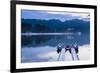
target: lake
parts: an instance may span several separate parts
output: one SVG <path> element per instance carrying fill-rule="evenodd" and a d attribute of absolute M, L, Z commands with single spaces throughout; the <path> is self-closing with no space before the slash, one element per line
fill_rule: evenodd
<path fill-rule="evenodd" d="M 29 36 L 27 32 L 27 35 L 23 34 L 21 36 L 22 39 L 21 40 L 22 47 L 21 50 L 22 51 L 21 56 L 22 56 L 21 61 L 22 63 L 33 62 L 42 62 L 53 61 L 57 61 L 57 59 L 58 55 L 56 51 L 57 50 L 57 46 L 60 42 L 61 43 L 65 46 L 68 45 L 72 46 L 75 42 L 76 43 L 80 46 L 81 46 L 85 45 L 90 44 L 90 38 L 89 34 L 90 36 L 89 32 L 83 32 L 77 33 L 79 32 L 73 32 L 73 34 L 68 35 L 64 34 L 54 35 L 54 32 L 53 34 L 45 35 L 44 34 L 42 35 L 43 34 L 39 35 L 40 34 L 36 35 L 35 33 L 28 33 L 30 34 Z M 47 54 L 51 53 L 50 55 L 46 56 Z M 46 57 L 43 57 L 44 53 Z M 53 55 L 57 57 L 53 58 Z M 70 61 L 71 59 L 71 55 L 69 59 Z"/>

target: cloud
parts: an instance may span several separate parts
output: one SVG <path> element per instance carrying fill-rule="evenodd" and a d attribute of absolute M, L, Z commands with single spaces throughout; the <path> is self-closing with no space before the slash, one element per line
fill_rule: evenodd
<path fill-rule="evenodd" d="M 43 13 L 55 14 L 66 15 L 76 16 L 80 16 L 85 17 L 89 15 L 89 13 L 81 12 L 66 12 L 68 11 L 64 12 L 52 11 L 47 11 Z"/>
<path fill-rule="evenodd" d="M 45 13 L 53 14 L 57 14 L 64 15 L 70 15 L 66 12 L 58 12 L 52 11 L 54 12 L 49 11 Z"/>
<path fill-rule="evenodd" d="M 61 12 L 51 11 L 47 11 L 49 12 L 45 12 L 51 14 L 63 15 L 72 17 L 74 17 L 70 19 L 75 19 L 75 18 L 79 19 L 83 20 L 81 19 L 88 21 L 90 17 L 90 14 L 89 13 L 79 12 Z"/>
<path fill-rule="evenodd" d="M 90 58 L 90 46 L 88 45 L 82 45 L 84 46 L 79 46 L 79 51 L 78 55 L 80 60 L 89 60 Z M 42 59 L 46 59 L 45 58 L 49 60 L 47 61 L 57 61 L 59 54 L 57 54 L 56 50 L 54 50 L 43 54 L 39 54 L 38 57 Z M 72 61 L 72 58 L 70 53 L 69 52 L 68 50 L 65 54 L 65 50 L 63 48 L 62 53 L 60 59 L 60 61 Z"/>
<path fill-rule="evenodd" d="M 89 21 L 90 17 L 90 14 L 88 13 L 80 12 L 76 13 L 78 12 L 69 12 L 65 11 L 67 12 L 63 11 L 65 12 L 57 11 L 45 11 L 31 10 L 22 10 L 22 12 L 21 13 L 23 14 L 21 14 L 22 18 L 27 19 L 40 19 L 44 20 L 42 19 L 46 20 L 57 19 L 63 21 L 63 22 L 67 20 L 78 19 L 86 21 Z"/>
<path fill-rule="evenodd" d="M 41 55 L 38 55 L 39 58 L 45 59 L 45 58 L 49 60 L 47 61 L 57 61 L 58 55 L 56 51 L 50 51 L 52 52 L 45 53 Z"/>
<path fill-rule="evenodd" d="M 90 46 L 88 45 L 84 45 L 79 47 L 80 48 L 79 51 L 78 55 L 79 55 L 80 60 L 89 60 L 90 58 Z"/>
<path fill-rule="evenodd" d="M 57 54 L 56 49 L 56 47 L 44 46 L 46 47 L 40 47 L 37 48 L 37 47 L 33 49 L 34 48 L 25 48 L 24 46 L 23 50 L 25 49 L 26 51 L 22 51 L 22 60 L 21 58 L 22 62 L 45 62 L 49 61 L 47 62 L 54 61 L 58 61 L 58 58 L 59 54 Z M 85 60 L 89 60 L 90 58 L 90 46 L 88 45 L 82 45 L 84 46 L 79 46 L 79 51 L 78 55 L 80 60 L 82 61 Z M 72 61 L 72 57 L 69 51 L 68 50 L 65 54 L 65 50 L 63 47 L 62 53 L 59 60 L 62 61 Z M 39 48 L 41 49 L 39 51 L 38 48 Z M 49 49 L 51 50 L 48 50 Z"/>

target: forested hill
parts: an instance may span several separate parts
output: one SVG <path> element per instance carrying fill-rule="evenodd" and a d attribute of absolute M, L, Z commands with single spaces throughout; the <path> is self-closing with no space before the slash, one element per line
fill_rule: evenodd
<path fill-rule="evenodd" d="M 57 32 L 55 33 L 60 32 L 66 32 L 68 28 L 69 29 L 73 29 L 71 30 L 76 31 L 87 32 L 85 31 L 89 32 L 90 28 L 90 22 L 89 21 L 79 20 L 80 19 L 67 20 L 63 22 L 59 20 L 54 19 L 50 20 L 46 20 L 34 19 L 21 19 L 21 30 L 22 28 L 21 32 L 23 33 L 27 32 L 38 33 L 40 32 L 43 33 L 47 32 L 45 33 L 54 32 L 52 33 Z"/>

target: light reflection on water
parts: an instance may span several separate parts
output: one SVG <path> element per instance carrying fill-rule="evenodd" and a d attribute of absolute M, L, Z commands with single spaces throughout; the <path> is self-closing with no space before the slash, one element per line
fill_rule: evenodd
<path fill-rule="evenodd" d="M 83 33 L 83 34 L 79 32 L 77 33 L 79 34 L 67 35 L 61 35 L 63 34 L 59 35 L 30 35 L 32 36 L 28 35 L 30 36 L 26 35 L 23 35 L 21 36 L 22 38 L 21 42 L 22 40 L 22 47 L 25 46 L 30 46 L 34 47 L 39 46 L 55 46 L 60 43 L 68 44 L 72 44 L 76 42 L 80 45 L 89 44 L 90 42 L 90 40 L 89 33 Z"/>

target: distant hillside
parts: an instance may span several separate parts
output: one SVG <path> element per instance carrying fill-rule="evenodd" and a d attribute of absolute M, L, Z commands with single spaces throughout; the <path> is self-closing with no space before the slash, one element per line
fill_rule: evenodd
<path fill-rule="evenodd" d="M 79 31 L 84 32 L 85 31 L 89 32 L 90 28 L 90 22 L 88 21 L 78 20 L 80 19 L 67 20 L 63 22 L 59 20 L 54 19 L 50 20 L 46 20 L 32 19 L 20 19 L 23 21 L 21 23 L 22 33 L 25 32 L 31 32 L 36 33 L 43 32 L 41 33 L 50 32 L 54 32 L 52 33 L 57 32 L 55 33 L 60 32 L 65 32 L 69 30 L 67 29 L 74 29 L 71 31 Z"/>

